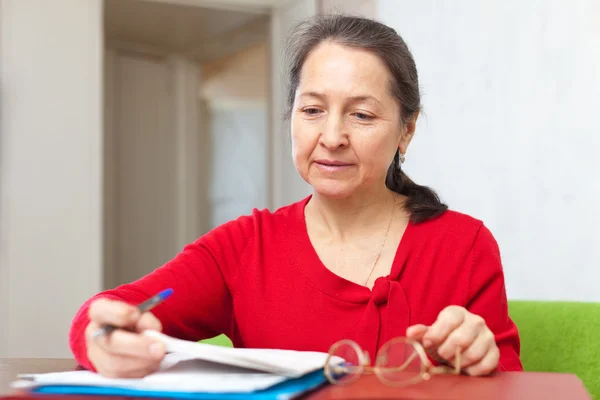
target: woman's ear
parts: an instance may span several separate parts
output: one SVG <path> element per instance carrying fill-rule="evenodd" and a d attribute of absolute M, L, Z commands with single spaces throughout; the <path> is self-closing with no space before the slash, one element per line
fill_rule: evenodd
<path fill-rule="evenodd" d="M 416 125 L 418 117 L 420 112 L 418 110 L 412 119 L 403 125 L 402 132 L 398 147 L 401 154 L 406 154 L 409 145 L 414 135 L 416 129 Z"/>

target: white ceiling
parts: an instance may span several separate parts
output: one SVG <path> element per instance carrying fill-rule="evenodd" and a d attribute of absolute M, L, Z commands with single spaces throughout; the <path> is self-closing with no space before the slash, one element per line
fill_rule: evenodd
<path fill-rule="evenodd" d="M 222 34 L 264 18 L 264 15 L 246 12 L 201 7 L 164 2 L 141 0 L 105 0 L 105 31 L 108 39 L 132 42 L 187 52 L 202 46 L 203 41 L 218 39 Z"/>

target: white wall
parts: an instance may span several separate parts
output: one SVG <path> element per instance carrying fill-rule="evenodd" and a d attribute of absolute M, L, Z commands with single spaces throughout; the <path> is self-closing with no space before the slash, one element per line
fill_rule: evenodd
<path fill-rule="evenodd" d="M 379 20 L 394 27 L 406 40 L 416 59 L 423 91 L 423 103 L 427 116 L 420 121 L 415 140 L 408 153 L 406 169 L 417 181 L 435 187 L 451 207 L 484 220 L 499 241 L 503 256 L 509 296 L 513 298 L 544 299 L 600 300 L 600 251 L 598 229 L 600 222 L 600 187 L 598 155 L 600 151 L 600 24 L 600 3 L 596 0 L 546 0 L 530 1 L 508 0 L 500 2 L 379 0 Z"/>
<path fill-rule="evenodd" d="M 0 104 L 1 108 L 0 139 L 0 357 L 56 357 L 69 355 L 67 335 L 71 320 L 80 304 L 101 287 L 101 221 L 102 87 L 102 12 L 100 0 L 2 0 L 0 14 Z"/>

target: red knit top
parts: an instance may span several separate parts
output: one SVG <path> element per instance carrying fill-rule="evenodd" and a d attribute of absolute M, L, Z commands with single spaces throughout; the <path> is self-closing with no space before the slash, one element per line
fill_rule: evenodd
<path fill-rule="evenodd" d="M 499 249 L 491 233 L 480 221 L 450 210 L 438 218 L 419 224 L 409 224 L 400 243 L 389 275 L 377 279 L 372 290 L 336 275 L 324 266 L 310 242 L 304 218 L 304 209 L 309 197 L 275 212 L 255 210 L 251 216 L 244 216 L 218 227 L 187 246 L 174 259 L 143 278 L 97 295 L 137 304 L 166 288 L 173 288 L 175 294 L 153 310 L 168 335 L 194 341 L 224 333 L 239 347 L 327 351 L 334 342 L 347 338 L 354 340 L 374 357 L 376 350 L 391 338 L 405 335 L 408 327 L 414 324 L 432 324 L 442 309 L 449 305 L 459 305 L 484 318 L 495 337 L 501 352 L 499 370 L 521 370 L 518 331 L 508 315 L 506 293 Z M 82 366 L 94 369 L 87 358 L 84 331 L 89 321 L 87 313 L 91 298 L 75 315 L 70 334 L 70 345 L 76 359 Z"/>

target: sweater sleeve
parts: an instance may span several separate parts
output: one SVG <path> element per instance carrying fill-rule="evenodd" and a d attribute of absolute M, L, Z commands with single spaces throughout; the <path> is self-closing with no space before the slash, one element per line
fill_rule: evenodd
<path fill-rule="evenodd" d="M 88 310 L 93 300 L 103 297 L 126 302 L 130 304 L 138 304 L 168 287 L 173 289 L 173 294 L 163 303 L 155 307 L 152 312 L 161 322 L 165 334 L 182 339 L 196 341 L 223 333 L 231 337 L 233 326 L 232 294 L 238 260 L 249 240 L 251 217 L 243 217 L 217 228 L 187 246 L 173 259 L 151 273 L 138 280 L 98 294 L 84 303 L 75 316 L 69 333 L 69 344 L 77 362 L 85 368 L 94 369 L 87 356 L 85 337 L 85 329 L 89 323 Z"/>
<path fill-rule="evenodd" d="M 487 227 L 482 224 L 477 234 L 471 252 L 471 270 L 466 308 L 471 312 L 484 318 L 487 325 L 494 334 L 495 339 L 500 351 L 500 357 L 498 371 L 519 371 L 523 369 L 519 358 L 520 348 L 520 342 L 517 328 L 509 316 L 505 283 L 499 248 L 495 239 Z"/>

